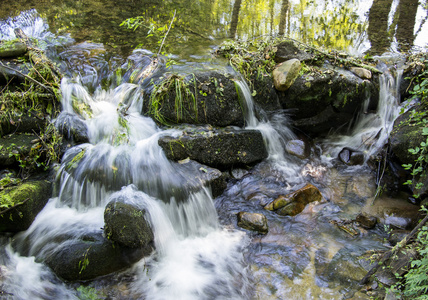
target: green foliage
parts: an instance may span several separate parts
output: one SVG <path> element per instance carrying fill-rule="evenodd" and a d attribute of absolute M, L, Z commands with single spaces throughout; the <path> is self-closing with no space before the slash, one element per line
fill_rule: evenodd
<path fill-rule="evenodd" d="M 21 179 L 17 178 L 12 172 L 8 172 L 4 174 L 2 174 L 0 181 L 0 190 L 2 190 L 7 187 L 17 185 L 20 183 L 21 183 Z"/>
<path fill-rule="evenodd" d="M 182 76 L 175 74 L 171 74 L 159 83 L 153 85 L 153 90 L 150 95 L 149 102 L 149 109 L 148 113 L 158 122 L 167 126 L 171 121 L 180 122 L 183 118 L 185 112 L 190 112 L 193 117 L 197 122 L 198 118 L 198 110 L 197 95 L 196 78 L 193 73 L 191 81 L 186 80 L 186 76 Z M 174 102 L 175 120 L 168 120 L 164 115 L 162 111 L 163 106 L 166 105 L 167 98 L 171 96 L 172 94 L 174 98 Z M 191 82 L 194 87 L 194 91 L 190 90 Z"/>
<path fill-rule="evenodd" d="M 21 178 L 25 179 L 29 177 L 33 172 L 41 170 L 47 171 L 51 164 L 60 160 L 60 149 L 62 142 L 62 136 L 58 132 L 53 124 L 50 124 L 45 127 L 45 131 L 39 136 L 36 142 L 32 144 L 28 154 L 24 154 L 14 149 L 13 145 L 8 149 L 10 158 L 13 155 L 19 164 Z"/>
<path fill-rule="evenodd" d="M 84 255 L 83 254 L 83 259 L 79 261 L 79 264 L 78 264 L 80 271 L 79 269 L 79 274 L 81 274 L 86 268 L 89 264 L 89 260 L 87 256 L 91 248 L 90 246 L 86 251 Z"/>
<path fill-rule="evenodd" d="M 168 34 L 173 27 L 173 23 L 176 15 L 176 11 L 175 10 L 169 25 L 161 25 L 152 18 L 151 17 L 147 19 L 143 16 L 138 16 L 134 18 L 129 18 L 122 22 L 119 26 L 125 26 L 129 29 L 135 31 L 140 27 L 144 27 L 147 31 L 147 38 L 153 38 L 158 45 L 158 50 L 156 56 L 160 55 L 166 55 L 166 52 L 161 50 L 169 47 L 165 43 L 166 38 Z M 167 68 L 176 63 L 173 59 L 168 59 L 166 65 Z M 144 45 L 140 44 L 135 48 L 142 48 Z"/>
<path fill-rule="evenodd" d="M 421 134 L 427 138 L 419 144 L 421 145 L 414 148 L 409 148 L 408 150 L 415 158 L 414 163 L 410 164 L 403 164 L 403 167 L 407 170 L 411 172 L 412 179 L 407 180 L 404 184 L 412 186 L 415 191 L 419 190 L 423 188 L 423 182 L 417 180 L 420 178 L 426 176 L 426 169 L 428 161 L 428 114 L 427 110 L 428 104 L 428 59 L 422 58 L 421 60 L 425 69 L 417 76 L 414 79 L 415 84 L 413 88 L 410 92 L 412 95 L 411 99 L 420 99 L 420 110 L 412 110 L 408 122 L 409 126 L 416 126 L 421 127 Z M 421 195 L 416 192 L 413 196 L 417 198 Z"/>
<path fill-rule="evenodd" d="M 216 50 L 216 55 L 221 55 L 228 59 L 231 66 L 245 78 L 247 82 L 249 82 L 251 87 L 253 87 L 253 79 L 263 76 L 271 76 L 271 73 L 276 64 L 273 59 L 277 50 L 278 39 L 270 40 L 272 39 L 254 39 L 249 41 L 244 42 L 226 41 Z"/>
<path fill-rule="evenodd" d="M 410 270 L 403 276 L 395 275 L 398 280 L 398 282 L 390 287 L 388 290 L 403 299 L 411 299 L 424 300 L 428 299 L 428 226 L 424 225 L 419 231 L 414 244 L 418 254 L 418 256 L 410 261 Z M 427 209 L 422 206 L 422 212 L 427 213 Z"/>
<path fill-rule="evenodd" d="M 87 286 L 80 285 L 76 290 L 77 292 L 77 296 L 79 300 L 96 300 L 103 299 L 106 297 L 99 292 L 94 288 Z"/>

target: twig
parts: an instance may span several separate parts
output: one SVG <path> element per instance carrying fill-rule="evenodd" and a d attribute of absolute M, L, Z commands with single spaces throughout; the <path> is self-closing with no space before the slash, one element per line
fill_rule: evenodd
<path fill-rule="evenodd" d="M 176 12 L 176 11 L 175 9 L 173 17 L 170 24 L 168 28 L 168 30 L 163 39 L 158 52 L 157 55 L 158 57 L 161 52 L 161 50 L 163 46 L 165 40 L 172 26 L 173 22 L 175 18 Z"/>
<path fill-rule="evenodd" d="M 361 279 L 360 284 L 361 285 L 367 284 L 371 276 L 375 274 L 381 265 L 385 265 L 384 264 L 392 255 L 395 252 L 406 245 L 409 241 L 418 231 L 428 220 L 428 213 L 423 220 L 404 238 L 395 246 L 390 250 L 384 253 L 384 254 L 381 259 L 377 262 L 375 264 L 363 278 Z"/>
<path fill-rule="evenodd" d="M 13 71 L 23 76 L 34 83 L 40 86 L 49 92 L 53 95 L 55 96 L 55 95 L 51 88 L 48 87 L 38 81 L 23 73 L 13 68 L 3 64 L 4 63 L 0 61 L 0 64 L 1 66 Z"/>
<path fill-rule="evenodd" d="M 29 198 L 26 199 L 22 202 L 11 207 L 4 210 L 5 211 L 0 211 L 0 215 L 2 215 L 15 208 L 24 204 L 31 199 Z"/>

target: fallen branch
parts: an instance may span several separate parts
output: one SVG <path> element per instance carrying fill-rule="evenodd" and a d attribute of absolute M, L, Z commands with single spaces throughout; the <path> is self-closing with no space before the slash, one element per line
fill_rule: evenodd
<path fill-rule="evenodd" d="M 381 259 L 375 263 L 375 264 L 363 278 L 361 279 L 360 284 L 361 285 L 367 284 L 371 276 L 373 276 L 377 271 L 381 265 L 384 265 L 387 260 L 397 251 L 407 245 L 410 240 L 419 230 L 428 220 L 428 213 L 423 220 L 404 238 L 391 249 L 384 253 Z"/>
<path fill-rule="evenodd" d="M 23 73 L 15 69 L 4 64 L 0 60 L 0 65 L 5 68 L 15 72 L 23 76 L 27 79 L 40 86 L 49 92 L 53 95 L 55 96 L 55 94 L 52 89 L 46 86 L 38 81 Z"/>

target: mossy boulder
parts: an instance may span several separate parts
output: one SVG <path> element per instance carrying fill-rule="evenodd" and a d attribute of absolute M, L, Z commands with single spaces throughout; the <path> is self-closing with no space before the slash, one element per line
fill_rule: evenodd
<path fill-rule="evenodd" d="M 156 122 L 167 124 L 179 124 L 183 123 L 192 124 L 208 124 L 221 127 L 230 125 L 239 126 L 244 126 L 244 114 L 240 96 L 232 76 L 226 73 L 214 72 L 207 72 L 189 75 L 185 77 L 166 73 L 149 88 L 145 90 L 145 100 L 143 104 L 143 114 L 152 117 Z"/>
<path fill-rule="evenodd" d="M 188 157 L 201 163 L 215 168 L 224 169 L 230 169 L 234 167 L 246 166 L 251 165 L 264 159 L 267 157 L 267 153 L 262 134 L 256 130 L 241 130 L 229 129 L 225 130 L 213 129 L 199 130 L 193 132 L 189 132 L 177 138 L 167 136 L 160 139 L 159 144 L 163 149 L 169 159 L 178 161 Z"/>
<path fill-rule="evenodd" d="M 276 112 L 282 109 L 277 93 L 275 89 L 272 77 L 267 74 L 254 74 L 249 78 L 250 84 L 250 90 L 252 86 L 253 92 L 252 96 L 255 104 L 256 110 L 259 108 L 266 112 Z"/>
<path fill-rule="evenodd" d="M 50 182 L 43 180 L 37 181 L 28 181 L 15 187 L 10 187 L 4 190 L 0 191 L 1 214 L 0 215 L 0 232 L 16 232 L 23 231 L 29 228 L 37 215 L 44 207 L 51 196 L 52 186 Z"/>
<path fill-rule="evenodd" d="M 275 88 L 279 91 L 285 92 L 294 82 L 298 76 L 301 69 L 302 68 L 301 63 L 298 59 L 290 59 L 276 66 L 272 74 Z"/>
<path fill-rule="evenodd" d="M 104 228 L 105 236 L 112 241 L 131 248 L 143 248 L 153 242 L 154 236 L 151 228 L 146 218 L 146 210 L 137 206 L 136 204 L 126 203 L 126 199 L 117 198 L 110 201 L 107 205 L 104 212 L 104 218 L 105 224 Z"/>
<path fill-rule="evenodd" d="M 104 237 L 102 231 L 88 233 L 79 237 L 65 241 L 50 252 L 48 256 L 44 258 L 44 262 L 51 268 L 56 275 L 63 279 L 68 281 L 89 280 L 123 270 L 127 268 L 152 252 L 151 246 L 140 248 L 130 248 L 110 241 Z"/>
<path fill-rule="evenodd" d="M 419 124 L 412 120 L 412 115 L 425 111 L 426 107 L 418 106 L 400 115 L 395 121 L 393 129 L 390 136 L 390 143 L 391 149 L 403 165 L 404 164 L 414 164 L 415 160 L 417 157 L 409 152 L 409 149 L 415 149 L 416 147 L 420 147 L 421 142 L 426 141 L 426 136 L 422 135 L 424 124 Z"/>
<path fill-rule="evenodd" d="M 18 40 L 14 40 L 12 41 L 6 41 L 0 42 L 0 58 L 5 58 L 18 57 L 24 55 L 28 50 L 27 45 L 23 43 Z"/>
<path fill-rule="evenodd" d="M 319 68 L 313 67 L 312 71 L 307 72 L 297 78 L 296 80 L 287 91 L 278 93 L 282 107 L 291 111 L 295 126 L 307 133 L 314 135 L 324 135 L 333 130 L 337 132 L 342 128 L 346 131 L 346 126 L 352 119 L 355 114 L 360 111 L 365 100 L 370 95 L 377 95 L 376 87 L 371 81 L 362 79 L 351 72 L 346 70 L 329 66 Z"/>

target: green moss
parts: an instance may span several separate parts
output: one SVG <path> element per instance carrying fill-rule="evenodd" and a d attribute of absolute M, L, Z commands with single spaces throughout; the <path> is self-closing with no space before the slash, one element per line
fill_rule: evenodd
<path fill-rule="evenodd" d="M 40 187 L 37 183 L 27 182 L 22 184 L 17 187 L 12 188 L 8 188 L 0 192 L 0 209 L 3 210 L 17 205 L 22 203 L 26 201 L 36 193 L 40 192 Z"/>

